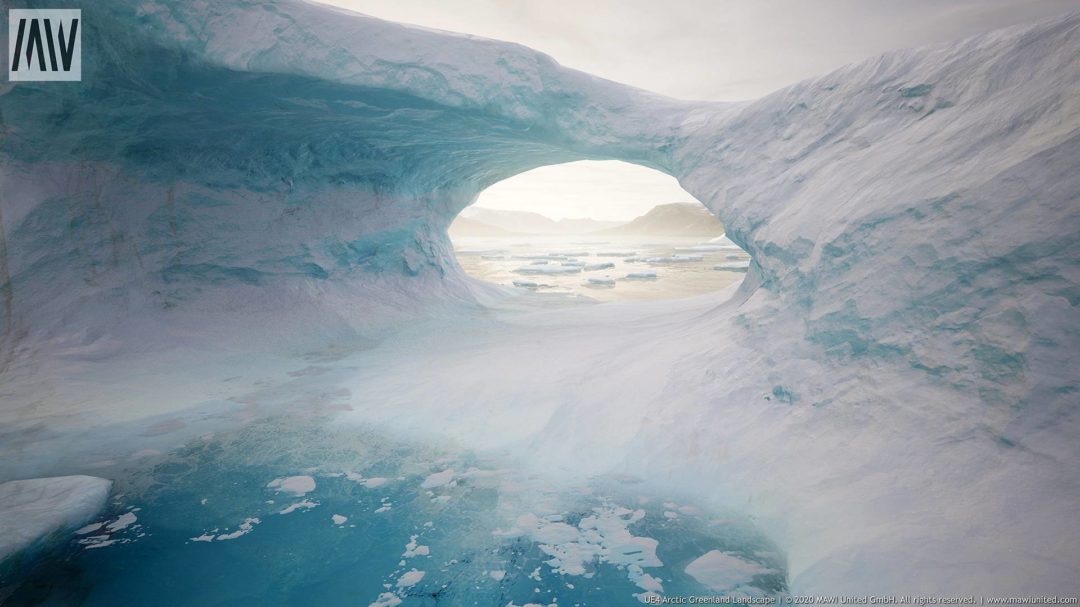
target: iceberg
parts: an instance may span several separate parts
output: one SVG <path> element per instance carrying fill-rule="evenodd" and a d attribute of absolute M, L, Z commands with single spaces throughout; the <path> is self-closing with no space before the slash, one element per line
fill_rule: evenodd
<path fill-rule="evenodd" d="M 104 507 L 112 486 L 112 481 L 90 476 L 66 476 L 7 481 L 0 485 L 0 563 L 52 535 L 73 532 L 97 515 Z M 134 514 L 126 513 L 122 518 L 108 527 L 110 531 L 122 529 L 135 520 Z M 84 529 L 78 529 L 85 534 L 94 531 Z"/>
<path fill-rule="evenodd" d="M 890 52 L 751 100 L 732 103 L 675 100 L 585 74 L 520 45 L 396 24 L 304 1 L 202 2 L 101 0 L 85 7 L 82 83 L 16 82 L 0 84 L 5 129 L 0 148 L 0 370 L 3 479 L 151 465 L 130 455 L 152 448 L 162 453 L 267 412 L 288 409 L 360 434 L 374 428 L 516 457 L 545 472 L 572 475 L 619 473 L 657 479 L 712 506 L 742 508 L 777 542 L 788 563 L 787 589 L 803 594 L 1070 595 L 1080 577 L 1080 422 L 1078 206 L 1080 15 L 1074 14 L 931 47 Z M 755 260 L 735 290 L 661 304 L 575 305 L 537 311 L 522 293 L 469 279 L 455 259 L 446 228 L 487 186 L 533 168 L 582 159 L 620 159 L 668 173 L 724 222 L 728 239 Z M 96 499 L 32 515 L 41 532 L 79 520 Z M 288 375 L 311 363 L 330 369 L 322 375 Z M 654 581 L 628 570 L 648 593 Z"/>

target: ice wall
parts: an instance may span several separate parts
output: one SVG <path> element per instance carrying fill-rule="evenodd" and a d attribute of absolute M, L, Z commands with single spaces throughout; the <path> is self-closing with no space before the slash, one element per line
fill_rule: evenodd
<path fill-rule="evenodd" d="M 575 399 L 555 407 L 530 441 L 547 452 L 669 475 L 681 484 L 704 486 L 758 515 L 789 551 L 793 588 L 810 591 L 1064 592 L 1080 572 L 1080 528 L 1071 509 L 1079 496 L 1075 354 L 1078 350 L 1080 95 L 1078 15 L 928 49 L 894 52 L 744 104 L 678 102 L 562 68 L 547 57 L 516 45 L 407 27 L 308 4 L 283 2 L 97 2 L 85 4 L 84 82 L 3 84 L 0 190 L 4 364 L 13 367 L 76 348 L 101 355 L 183 341 L 203 348 L 270 347 L 389 324 L 449 306 L 480 306 L 487 296 L 455 266 L 445 227 L 485 186 L 531 167 L 584 158 L 627 160 L 669 172 L 722 219 L 754 262 L 736 299 L 644 308 L 653 320 L 638 332 L 600 331 L 590 348 L 552 345 L 607 370 L 602 381 L 567 369 L 561 382 L 582 386 Z M 443 401 L 478 402 L 465 384 L 440 387 Z M 496 408 L 514 394 L 494 389 L 484 397 Z M 620 367 L 603 362 L 630 351 L 641 355 Z M 379 393 L 378 377 L 355 392 Z M 579 431 L 613 426 L 623 433 Z"/>

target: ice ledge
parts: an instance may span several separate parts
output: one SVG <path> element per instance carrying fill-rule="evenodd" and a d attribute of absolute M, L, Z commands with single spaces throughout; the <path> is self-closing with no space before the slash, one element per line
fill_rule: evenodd
<path fill-rule="evenodd" d="M 76 528 L 95 516 L 104 506 L 112 486 L 112 480 L 89 476 L 77 475 L 11 481 L 0 483 L 0 562 L 51 534 Z"/>

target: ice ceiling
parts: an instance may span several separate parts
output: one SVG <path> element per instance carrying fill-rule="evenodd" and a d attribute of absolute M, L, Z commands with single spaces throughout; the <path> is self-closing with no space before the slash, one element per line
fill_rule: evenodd
<path fill-rule="evenodd" d="M 1080 107 L 1076 102 L 1080 19 L 1076 15 L 934 48 L 891 53 L 743 104 L 680 102 L 562 68 L 548 57 L 517 45 L 413 28 L 303 3 L 240 0 L 227 2 L 101 1 L 84 6 L 83 82 L 0 84 L 3 293 L 3 368 L 23 385 L 66 386 L 55 361 L 101 361 L 130 352 L 271 350 L 346 334 L 367 335 L 453 308 L 481 308 L 503 296 L 464 278 L 453 259 L 445 227 L 486 186 L 533 167 L 582 159 L 619 159 L 667 172 L 725 222 L 729 234 L 755 261 L 734 298 L 631 312 L 620 320 L 582 311 L 596 328 L 590 347 L 550 346 L 607 365 L 617 352 L 642 354 L 581 387 L 573 416 L 553 417 L 528 439 L 547 453 L 600 454 L 590 465 L 634 466 L 719 493 L 751 510 L 787 548 L 795 590 L 1068 589 L 1080 571 L 1080 531 L 1072 509 L 1080 493 L 1076 365 L 1080 261 L 1077 210 Z M 484 394 L 448 379 L 439 396 L 515 403 L 510 386 Z M 464 440 L 483 442 L 476 417 L 441 414 L 440 425 Z M 27 409 L 34 391 L 4 404 L 5 423 L 54 422 Z M 589 436 L 572 429 L 607 425 L 631 433 Z M 374 376 L 354 394 L 393 394 Z M 422 410 L 435 396 L 414 392 L 405 409 Z M 86 396 L 69 414 L 106 399 Z M 665 371 L 642 380 L 642 364 Z M 18 470 L 41 472 L 23 455 Z"/>

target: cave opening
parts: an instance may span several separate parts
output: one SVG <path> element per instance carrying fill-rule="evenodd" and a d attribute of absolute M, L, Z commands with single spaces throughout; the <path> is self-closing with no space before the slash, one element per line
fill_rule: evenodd
<path fill-rule="evenodd" d="M 699 201 L 681 187 L 675 178 L 650 168 L 619 161 L 578 161 L 535 168 L 501 181 L 482 191 L 474 203 L 459 214 L 448 229 L 457 259 L 466 274 L 487 282 L 554 296 L 582 296 L 604 302 L 684 298 L 721 290 L 741 282 L 750 264 L 750 255 L 725 236 L 723 223 Z"/>

